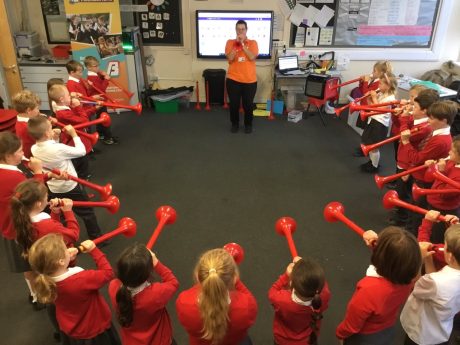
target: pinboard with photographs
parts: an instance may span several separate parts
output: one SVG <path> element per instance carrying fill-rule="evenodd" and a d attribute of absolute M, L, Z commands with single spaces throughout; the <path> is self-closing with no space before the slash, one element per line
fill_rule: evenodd
<path fill-rule="evenodd" d="M 147 11 L 139 12 L 135 12 L 135 20 L 136 24 L 140 29 L 143 45 L 182 45 L 181 16 L 181 9 L 180 0 L 133 0 L 138 5 L 146 5 L 145 10 Z"/>

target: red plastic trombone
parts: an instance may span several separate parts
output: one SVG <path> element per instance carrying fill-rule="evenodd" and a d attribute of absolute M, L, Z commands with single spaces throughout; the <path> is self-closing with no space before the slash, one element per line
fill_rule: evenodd
<path fill-rule="evenodd" d="M 97 132 L 93 133 L 89 133 L 76 129 L 76 133 L 81 137 L 84 137 L 90 140 L 91 144 L 94 145 L 98 142 L 99 138 L 99 134 Z M 64 127 L 68 125 L 58 121 L 57 120 L 54 124 L 62 128 L 64 131 L 65 133 Z"/>
<path fill-rule="evenodd" d="M 375 181 L 378 187 L 378 188 L 382 189 L 383 187 L 386 183 L 394 181 L 403 176 L 422 170 L 426 169 L 430 166 L 426 165 L 422 165 L 418 166 L 396 174 L 383 177 L 376 174 L 374 176 Z"/>
<path fill-rule="evenodd" d="M 124 217 L 119 221 L 118 228 L 97 238 L 92 241 L 97 245 L 109 239 L 122 234 L 126 237 L 130 238 L 131 237 L 135 236 L 137 228 L 136 222 L 132 219 L 128 217 Z M 85 248 L 80 245 L 78 249 L 83 252 Z"/>
<path fill-rule="evenodd" d="M 118 109 L 116 108 L 127 109 L 132 110 L 138 114 L 136 115 L 140 115 L 142 111 L 142 104 L 140 103 L 135 104 L 137 105 L 132 105 L 117 103 L 113 103 L 109 102 L 92 100 L 93 101 L 81 101 L 81 103 L 86 103 L 102 105 L 108 107 Z"/>
<path fill-rule="evenodd" d="M 415 182 L 412 186 L 412 195 L 414 199 L 414 200 L 418 200 L 421 197 L 425 195 L 442 194 L 460 194 L 460 189 L 426 189 L 419 187 Z"/>
<path fill-rule="evenodd" d="M 345 215 L 345 209 L 343 205 L 339 202 L 330 202 L 324 207 L 323 215 L 326 221 L 330 222 L 334 222 L 341 221 L 356 233 L 362 237 L 365 231 L 365 230 L 356 224 L 347 217 Z"/>
<path fill-rule="evenodd" d="M 87 89 L 92 88 L 97 92 L 107 99 L 112 102 L 115 102 L 115 100 L 107 94 L 107 93 L 100 89 L 92 83 L 90 84 L 88 80 L 82 79 L 79 80 L 85 85 Z"/>
<path fill-rule="evenodd" d="M 296 223 L 294 219 L 290 217 L 282 217 L 276 222 L 275 227 L 276 232 L 280 235 L 285 236 L 291 253 L 292 258 L 294 258 L 298 256 L 294 241 L 293 242 L 292 234 L 295 232 L 296 228 Z"/>
<path fill-rule="evenodd" d="M 170 206 L 162 206 L 157 209 L 156 213 L 156 217 L 159 222 L 148 242 L 146 245 L 147 248 L 151 250 L 161 232 L 166 224 L 172 224 L 175 222 L 177 215 L 175 209 Z"/>
<path fill-rule="evenodd" d="M 339 108 L 337 108 L 334 110 L 336 114 L 337 117 L 340 116 L 342 111 L 348 108 L 353 104 L 355 104 L 370 96 L 370 94 L 367 94 L 355 99 L 354 101 L 347 104 L 346 105 Z M 376 91 L 376 92 L 380 92 L 378 88 Z"/>
<path fill-rule="evenodd" d="M 242 247 L 239 244 L 235 243 L 226 243 L 223 248 L 232 256 L 234 260 L 237 265 L 240 265 L 241 263 L 244 259 L 244 251 Z"/>
<path fill-rule="evenodd" d="M 122 85 L 112 78 L 111 78 L 107 80 L 115 86 L 122 90 L 123 94 L 124 92 L 128 98 L 133 98 L 131 97 L 135 94 L 134 93 L 129 91 L 125 89 Z M 103 75 L 102 77 L 104 77 Z"/>
<path fill-rule="evenodd" d="M 111 124 L 111 117 L 105 112 L 103 112 L 98 119 L 97 119 L 83 123 L 78 124 L 73 126 L 75 130 L 76 129 L 79 129 L 89 127 L 93 125 L 101 124 L 101 125 L 105 127 L 109 127 Z"/>
<path fill-rule="evenodd" d="M 384 208 L 389 209 L 391 209 L 395 207 L 395 206 L 407 209 L 416 213 L 422 214 L 425 215 L 428 211 L 428 210 L 406 202 L 399 199 L 399 196 L 397 192 L 392 190 L 393 191 L 389 191 L 384 195 L 383 200 L 383 204 Z M 439 221 L 447 222 L 446 218 L 444 216 L 440 215 L 438 218 Z"/>
<path fill-rule="evenodd" d="M 112 192 L 112 186 L 109 182 L 104 186 L 102 186 L 92 183 L 88 181 L 69 174 L 68 177 L 69 179 L 94 190 L 98 192 L 99 193 L 102 200 L 107 200 L 111 194 Z M 51 172 L 57 175 L 61 175 L 61 171 L 57 169 L 51 169 Z"/>
<path fill-rule="evenodd" d="M 331 89 L 334 89 L 339 88 L 343 86 L 351 84 L 357 82 L 361 80 L 361 78 L 358 78 L 354 79 L 338 84 L 331 87 Z"/>
<path fill-rule="evenodd" d="M 107 200 L 103 201 L 73 201 L 73 207 L 101 207 L 106 208 L 109 213 L 114 214 L 118 212 L 120 206 L 120 202 L 118 197 L 111 195 L 113 196 L 109 196 Z"/>
<path fill-rule="evenodd" d="M 460 183 L 457 182 L 449 178 L 440 172 L 435 164 L 432 165 L 427 171 L 426 175 L 428 178 L 432 178 L 437 179 L 457 189 L 460 189 Z"/>

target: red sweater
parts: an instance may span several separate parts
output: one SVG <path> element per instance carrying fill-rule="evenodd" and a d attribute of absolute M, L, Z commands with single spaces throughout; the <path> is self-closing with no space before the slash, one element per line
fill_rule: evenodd
<path fill-rule="evenodd" d="M 418 230 L 418 234 L 417 238 L 418 242 L 430 242 L 430 241 L 432 230 L 433 223 L 427 219 L 423 218 Z M 436 251 L 433 255 L 435 267 L 438 270 L 445 266 L 446 264 L 443 251 Z M 437 244 L 435 245 L 439 248 L 443 248 L 445 244 Z"/>
<path fill-rule="evenodd" d="M 29 159 L 32 155 L 31 152 L 31 147 L 35 144 L 36 140 L 30 136 L 28 132 L 27 127 L 28 122 L 24 121 L 20 121 L 19 118 L 15 125 L 15 130 L 16 134 L 20 139 L 22 143 L 22 147 L 24 152 L 24 156 Z"/>
<path fill-rule="evenodd" d="M 80 82 L 74 81 L 76 80 L 69 79 L 66 84 L 67 87 L 69 92 L 74 92 L 82 94 L 84 96 L 85 96 L 89 97 L 90 95 L 84 83 L 85 82 L 78 81 Z"/>
<path fill-rule="evenodd" d="M 2 168 L 0 166 L 0 227 L 3 237 L 9 240 L 14 240 L 16 237 L 16 232 L 13 226 L 11 217 L 10 200 L 18 184 L 26 180 L 25 175 L 21 171 L 17 170 L 13 170 Z M 35 175 L 33 178 L 44 182 L 44 176 L 40 174 L 41 175 Z"/>
<path fill-rule="evenodd" d="M 43 237 L 48 234 L 53 233 L 59 233 L 63 235 L 64 241 L 68 247 L 73 244 L 78 240 L 79 234 L 79 225 L 74 215 L 73 211 L 64 211 L 63 214 L 65 218 L 66 226 L 63 225 L 60 221 L 60 213 L 51 212 L 51 218 L 42 220 L 38 222 L 33 223 L 34 228 L 36 232 L 36 239 Z"/>
<path fill-rule="evenodd" d="M 128 327 L 121 327 L 122 344 L 126 345 L 170 345 L 172 338 L 172 329 L 170 317 L 166 309 L 166 305 L 178 288 L 179 282 L 169 268 L 159 262 L 155 267 L 156 273 L 161 276 L 162 283 L 155 282 L 148 286 L 133 297 L 133 323 Z M 116 294 L 122 284 L 120 280 L 114 278 L 109 285 L 109 294 L 113 307 L 117 310 Z"/>
<path fill-rule="evenodd" d="M 452 210 L 456 209 L 460 207 L 460 190 L 459 193 L 447 194 L 431 194 L 427 195 L 427 200 L 430 205 L 437 210 Z M 446 163 L 446 167 L 444 172 L 442 172 L 444 175 L 456 182 L 460 183 L 460 167 L 456 167 L 455 161 L 448 160 Z M 431 188 L 432 189 L 442 190 L 443 189 L 455 189 L 454 187 L 435 178 L 435 181 Z"/>
<path fill-rule="evenodd" d="M 61 122 L 66 125 L 70 124 L 74 125 L 90 121 L 88 114 L 82 106 L 66 109 L 56 111 L 56 118 Z M 61 134 L 61 141 L 62 143 L 70 146 L 74 146 L 73 139 L 67 134 L 63 131 Z M 91 142 L 88 138 L 81 136 L 81 139 L 85 147 L 87 153 L 92 150 L 92 146 Z M 87 129 L 79 129 L 85 131 Z"/>
<path fill-rule="evenodd" d="M 281 345 L 306 345 L 310 344 L 308 341 L 312 331 L 311 326 L 313 309 L 309 306 L 300 305 L 294 302 L 291 297 L 292 291 L 289 286 L 289 278 L 287 274 L 283 274 L 279 278 L 271 287 L 268 294 L 269 299 L 275 311 L 275 316 L 273 326 L 273 331 L 276 344 Z M 327 283 L 326 283 L 320 294 L 322 304 L 320 310 L 321 314 L 327 309 L 330 298 L 330 292 Z M 317 321 L 318 329 L 320 326 L 320 321 Z"/>
<path fill-rule="evenodd" d="M 98 74 L 99 75 L 89 75 L 88 73 L 87 80 L 90 81 L 95 87 L 95 88 L 90 86 L 89 90 L 88 91 L 91 96 L 100 94 L 101 93 L 95 89 L 102 90 L 100 91 L 106 92 L 106 90 L 110 82 L 103 77 Z"/>
<path fill-rule="evenodd" d="M 229 320 L 226 337 L 219 345 L 235 345 L 240 343 L 247 335 L 248 329 L 254 324 L 257 313 L 257 303 L 254 297 L 242 282 L 238 281 L 235 285 L 235 290 L 228 292 L 231 300 L 228 316 Z M 189 345 L 210 345 L 212 342 L 202 339 L 202 331 L 203 323 L 197 302 L 200 291 L 200 285 L 198 284 L 191 288 L 182 292 L 176 301 L 176 308 L 178 319 L 189 335 Z"/>
<path fill-rule="evenodd" d="M 56 308 L 56 316 L 61 330 L 70 337 L 78 339 L 90 339 L 95 337 L 110 328 L 111 322 L 111 312 L 109 307 L 104 299 L 98 290 L 110 281 L 114 275 L 111 267 L 104 254 L 97 247 L 89 253 L 97 264 L 97 270 L 83 270 L 79 272 L 71 271 L 79 268 L 69 269 L 67 276 L 54 277 L 57 288 L 57 298 L 55 302 Z"/>
<path fill-rule="evenodd" d="M 404 120 L 401 119 L 401 125 L 400 130 L 403 131 L 407 129 L 422 128 L 421 130 L 411 135 L 409 139 L 411 145 L 399 145 L 397 155 L 397 166 L 402 169 L 406 170 L 414 167 L 410 159 L 409 152 L 409 147 L 412 146 L 418 150 L 422 150 L 428 141 L 432 133 L 431 127 L 424 123 L 414 126 L 412 122 L 411 124 L 410 119 Z"/>
<path fill-rule="evenodd" d="M 414 284 L 402 285 L 398 285 L 394 284 L 382 277 L 366 276 L 358 282 L 356 289 L 347 307 L 345 318 L 339 325 L 336 330 L 336 336 L 340 339 L 344 339 L 356 334 L 370 334 L 379 332 L 394 325 L 398 316 L 401 307 L 405 302 L 410 294 Z"/>
<path fill-rule="evenodd" d="M 360 81 L 358 86 L 363 95 L 370 91 L 377 90 L 379 87 L 379 83 L 380 83 L 379 79 L 375 79 L 374 81 L 364 82 L 365 81 Z M 361 105 L 365 105 L 369 104 L 369 98 L 367 97 L 365 98 L 363 98 L 360 102 Z"/>
<path fill-rule="evenodd" d="M 410 143 L 404 145 L 401 142 L 400 147 L 406 151 L 407 158 L 410 165 L 412 167 L 418 166 L 424 164 L 428 160 L 436 160 L 447 157 L 449 153 L 452 143 L 452 139 L 450 134 L 444 135 L 435 135 L 430 137 L 423 149 L 419 150 Z M 415 180 L 430 182 L 425 179 L 425 171 L 419 171 L 413 174 L 412 174 Z"/>

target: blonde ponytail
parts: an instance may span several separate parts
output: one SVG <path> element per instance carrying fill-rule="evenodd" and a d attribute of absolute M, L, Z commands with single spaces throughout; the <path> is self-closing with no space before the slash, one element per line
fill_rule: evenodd
<path fill-rule="evenodd" d="M 52 279 L 48 276 L 43 274 L 39 274 L 35 280 L 35 292 L 37 296 L 38 301 L 45 304 L 52 303 L 56 300 L 57 295 L 56 294 L 56 285 Z"/>
<path fill-rule="evenodd" d="M 234 289 L 234 281 L 238 274 L 238 269 L 233 259 L 229 253 L 223 249 L 213 249 L 203 254 L 200 259 L 195 269 L 195 276 L 200 284 L 201 288 L 198 304 L 201 316 L 203 321 L 202 338 L 209 341 L 213 344 L 219 344 L 226 335 L 229 318 L 228 315 L 230 305 L 229 290 Z"/>

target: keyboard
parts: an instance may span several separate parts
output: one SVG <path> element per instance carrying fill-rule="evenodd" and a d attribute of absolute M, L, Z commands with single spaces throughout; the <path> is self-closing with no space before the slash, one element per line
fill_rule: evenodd
<path fill-rule="evenodd" d="M 305 71 L 299 70 L 291 70 L 293 71 L 288 71 L 282 74 L 289 75 L 304 75 L 305 73 Z"/>

